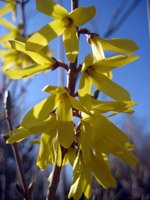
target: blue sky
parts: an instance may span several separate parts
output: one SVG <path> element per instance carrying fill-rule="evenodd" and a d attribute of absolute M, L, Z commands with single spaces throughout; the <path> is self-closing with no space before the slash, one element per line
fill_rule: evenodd
<path fill-rule="evenodd" d="M 143 0 L 129 17 L 117 32 L 111 35 L 111 38 L 119 37 L 120 38 L 128 38 L 133 40 L 138 44 L 139 50 L 135 53 L 140 56 L 139 60 L 124 67 L 114 70 L 113 73 L 114 81 L 127 89 L 131 93 L 133 100 L 137 101 L 137 105 L 135 108 L 135 115 L 142 119 L 147 118 L 149 121 L 150 117 L 150 107 L 149 109 L 150 95 L 149 89 L 150 83 L 150 45 L 148 29 L 147 10 L 146 5 L 146 1 Z M 119 0 L 91 0 L 87 1 L 83 0 L 80 0 L 80 5 L 85 6 L 96 5 L 97 13 L 93 21 L 83 26 L 88 28 L 92 31 L 95 31 L 102 36 L 103 36 L 107 28 L 111 18 L 113 14 L 119 3 Z M 28 92 L 26 102 L 28 108 L 29 108 L 42 99 L 45 95 L 41 90 L 46 84 L 57 85 L 58 83 L 58 70 L 54 72 L 41 74 L 36 76 L 28 88 Z M 27 32 L 32 33 L 40 28 L 47 23 L 53 19 L 41 13 L 35 11 L 35 1 L 31 0 L 29 4 L 26 9 L 26 14 L 28 19 L 27 24 Z M 83 62 L 84 56 L 90 52 L 90 49 L 86 43 L 84 38 L 82 37 L 81 41 L 80 50 L 80 62 Z M 51 42 L 50 47 L 54 52 L 54 56 L 58 59 L 58 39 Z M 70 11 L 70 1 L 63 0 L 63 5 Z M 131 0 L 126 0 L 127 4 L 127 8 L 131 4 Z"/>

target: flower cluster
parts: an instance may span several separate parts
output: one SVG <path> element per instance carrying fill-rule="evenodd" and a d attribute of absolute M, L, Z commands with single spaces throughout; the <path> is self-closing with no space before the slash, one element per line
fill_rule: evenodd
<path fill-rule="evenodd" d="M 18 142 L 33 134 L 37 135 L 42 134 L 38 142 L 40 146 L 37 160 L 37 164 L 42 170 L 46 168 L 48 164 L 53 164 L 56 162 L 59 167 L 69 162 L 73 168 L 73 174 L 72 183 L 69 194 L 69 198 L 79 199 L 84 192 L 85 198 L 90 198 L 91 194 L 92 176 L 95 176 L 96 179 L 104 188 L 115 187 L 116 183 L 111 173 L 108 156 L 112 155 L 116 156 L 128 164 L 132 166 L 136 164 L 136 158 L 131 152 L 134 148 L 126 134 L 111 122 L 110 117 L 119 113 L 134 113 L 133 106 L 136 104 L 131 99 L 129 92 L 117 84 L 112 79 L 112 70 L 130 63 L 136 60 L 138 56 L 132 55 L 138 48 L 136 44 L 132 41 L 127 39 L 106 39 L 100 37 L 96 34 L 87 32 L 88 42 L 92 49 L 92 53 L 86 56 L 83 63 L 77 69 L 77 76 L 81 73 L 79 87 L 72 96 L 70 93 L 70 88 L 66 87 L 47 86 L 42 90 L 50 95 L 32 108 L 24 117 L 20 126 L 12 131 L 7 143 L 11 143 Z M 28 56 L 35 64 L 22 68 L 17 68 L 5 69 L 4 72 L 7 76 L 13 79 L 20 79 L 48 69 L 55 69 L 58 63 L 55 58 L 46 56 L 43 51 L 50 41 L 62 34 L 67 59 L 71 63 L 77 63 L 77 57 L 80 51 L 78 46 L 79 38 L 79 33 L 78 28 L 93 18 L 96 13 L 95 6 L 85 7 L 79 7 L 69 13 L 67 10 L 52 0 L 36 0 L 37 10 L 51 17 L 56 20 L 49 23 L 32 35 L 29 39 L 25 40 L 20 37 L 18 39 L 10 41 L 11 47 L 14 50 Z M 111 98 L 109 101 L 104 101 L 95 99 L 92 94 L 92 88 L 93 84 L 99 90 Z M 118 54 L 114 56 L 105 58 L 104 50 L 114 52 Z M 61 147 L 65 148 L 67 153 L 62 157 Z M 78 121 L 73 118 L 78 116 Z"/>

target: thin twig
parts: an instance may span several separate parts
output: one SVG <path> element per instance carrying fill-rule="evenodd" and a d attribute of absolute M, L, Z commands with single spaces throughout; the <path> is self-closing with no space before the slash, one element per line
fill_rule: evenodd
<path fill-rule="evenodd" d="M 20 156 L 19 149 L 17 143 L 15 143 L 11 145 L 12 147 L 12 151 L 13 149 L 14 156 L 17 166 L 19 173 L 22 186 L 22 194 L 25 199 L 26 200 L 31 200 L 31 196 L 28 190 L 27 184 L 25 178 L 25 176 L 23 168 L 23 164 Z M 13 127 L 11 121 L 11 100 L 10 93 L 7 91 L 6 90 L 4 102 L 5 106 L 5 118 L 6 118 L 9 130 L 12 131 L 13 129 Z"/>
<path fill-rule="evenodd" d="M 21 0 L 20 4 L 21 8 L 21 12 L 22 26 L 22 35 L 25 36 L 26 24 L 25 10 L 26 1 L 22 0 Z"/>
<path fill-rule="evenodd" d="M 118 30 L 128 18 L 130 15 L 136 8 L 141 1 L 142 3 L 142 0 L 134 0 L 131 4 L 127 11 L 125 12 L 124 13 L 120 18 L 116 24 L 114 24 L 114 26 L 109 29 L 105 32 L 104 37 L 109 37 L 109 36 L 117 31 L 118 31 Z"/>

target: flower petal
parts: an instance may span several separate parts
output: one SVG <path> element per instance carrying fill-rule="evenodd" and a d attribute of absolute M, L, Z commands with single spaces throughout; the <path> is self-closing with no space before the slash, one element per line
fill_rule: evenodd
<path fill-rule="evenodd" d="M 15 129 L 12 131 L 11 130 L 11 135 L 7 141 L 5 142 L 8 144 L 12 143 L 19 142 L 32 134 L 34 134 L 32 132 L 28 130 L 23 127 L 20 126 L 19 128 Z"/>
<path fill-rule="evenodd" d="M 90 119 L 92 119 L 91 123 L 93 124 L 93 141 L 98 144 L 98 143 L 101 139 L 101 136 L 105 138 L 109 141 L 114 144 L 119 148 L 123 150 L 125 149 L 125 144 L 128 143 L 129 143 L 129 139 L 125 133 L 123 132 L 117 127 L 109 120 L 105 117 L 101 115 L 97 116 L 95 116 Z"/>
<path fill-rule="evenodd" d="M 53 155 L 53 150 L 52 152 L 53 146 L 53 139 L 56 133 L 56 130 L 52 130 L 50 134 L 43 133 L 40 141 L 40 145 L 37 161 L 37 165 L 40 169 L 44 170 L 47 166 L 49 164 L 53 164 L 55 161 L 55 155 Z"/>
<path fill-rule="evenodd" d="M 88 164 L 91 160 L 91 148 L 92 150 L 91 143 L 91 128 L 90 124 L 85 122 L 86 121 L 82 121 L 81 133 L 79 134 L 81 134 L 80 139 L 80 147 L 82 151 L 83 158 L 85 165 L 89 165 Z"/>
<path fill-rule="evenodd" d="M 93 73 L 91 77 L 92 81 L 95 86 L 96 87 L 101 91 L 103 92 L 112 98 L 119 101 L 126 101 L 130 100 L 130 95 L 127 90 L 126 90 L 108 78 L 104 75 L 100 73 Z"/>
<path fill-rule="evenodd" d="M 52 94 L 57 94 L 64 93 L 68 94 L 66 89 L 64 87 L 60 87 L 48 85 L 44 87 L 42 91 Z"/>
<path fill-rule="evenodd" d="M 80 78 L 80 83 L 78 93 L 80 97 L 83 97 L 87 94 L 91 95 L 89 94 L 91 94 L 92 84 L 91 78 L 85 73 L 82 73 L 81 80 Z"/>
<path fill-rule="evenodd" d="M 91 64 L 92 66 L 93 60 L 92 56 L 93 55 L 89 54 L 85 57 L 84 62 L 82 66 L 82 70 L 80 71 L 85 71 Z"/>
<path fill-rule="evenodd" d="M 123 102 L 116 101 L 118 102 L 114 101 L 103 101 L 93 100 L 93 103 L 96 105 L 93 105 L 92 110 L 94 110 L 94 112 L 101 113 L 113 111 L 118 112 L 125 112 L 129 113 L 127 112 L 132 111 L 128 108 L 132 108 L 130 107 L 135 105 L 137 104 L 133 101 L 121 101 Z"/>
<path fill-rule="evenodd" d="M 10 11 L 15 7 L 16 3 L 12 1 L 10 2 L 9 2 L 2 7 L 0 9 L 0 16 L 2 16 L 9 12 Z"/>
<path fill-rule="evenodd" d="M 110 187 L 114 187 L 116 186 L 116 182 L 112 175 L 111 176 L 111 171 L 106 162 L 100 154 L 98 159 L 92 152 L 91 162 L 89 163 L 90 167 L 91 170 L 99 184 L 100 184 L 106 189 Z"/>
<path fill-rule="evenodd" d="M 46 98 L 36 105 L 30 110 L 27 113 L 23 119 L 23 120 L 21 124 L 23 127 L 28 128 L 29 128 L 37 124 L 37 123 L 42 121 L 48 118 L 50 114 L 56 107 L 58 102 L 57 103 L 55 95 L 53 95 L 51 96 L 47 98 Z"/>
<path fill-rule="evenodd" d="M 75 25 L 77 26 L 81 26 L 92 19 L 95 15 L 96 14 L 96 10 L 95 6 L 92 6 L 88 7 L 79 7 L 74 10 L 69 14 L 70 16 L 73 20 Z"/>
<path fill-rule="evenodd" d="M 11 40 L 10 43 L 12 48 L 18 51 L 22 52 L 26 54 L 30 57 L 37 63 L 39 64 L 50 65 L 55 63 L 54 59 L 46 57 L 42 52 L 38 52 L 28 51 L 25 49 L 25 43 L 18 40 Z"/>
<path fill-rule="evenodd" d="M 43 48 L 48 45 L 49 42 L 63 33 L 64 29 L 64 27 L 61 20 L 56 20 L 54 21 L 53 21 L 46 25 L 38 31 L 36 32 L 27 40 L 26 45 L 26 50 L 37 51 L 41 50 Z"/>
<path fill-rule="evenodd" d="M 91 88 L 92 90 L 92 81 L 90 77 L 89 76 L 88 77 L 86 73 L 82 73 L 81 80 L 80 78 L 80 83 L 78 91 L 78 93 L 80 101 L 82 104 L 83 105 L 87 108 L 90 109 L 92 105 Z"/>
<path fill-rule="evenodd" d="M 99 40 L 101 43 L 104 50 L 120 53 L 125 54 L 131 54 L 135 52 L 137 49 L 138 51 L 138 47 L 134 41 L 127 39 L 120 38 L 110 39 L 99 38 Z"/>
<path fill-rule="evenodd" d="M 81 111 L 87 114 L 90 114 L 88 110 L 84 108 L 86 107 L 82 106 L 85 104 L 81 104 L 81 102 L 76 100 L 74 97 L 70 96 L 69 97 L 70 103 L 72 107 L 79 111 Z"/>
<path fill-rule="evenodd" d="M 76 200 L 80 199 L 81 196 L 83 192 L 82 180 L 83 180 L 81 176 L 81 169 L 82 171 L 81 167 L 80 154 L 79 152 L 76 156 L 76 158 L 73 165 L 73 171 L 72 182 L 68 196 L 68 198 L 74 197 L 73 198 Z"/>
<path fill-rule="evenodd" d="M 99 38 L 97 34 L 92 34 L 94 35 L 91 35 L 88 41 L 90 43 L 92 50 L 93 56 L 95 61 L 97 61 L 101 60 L 105 58 L 104 51 L 100 41 L 99 42 Z"/>
<path fill-rule="evenodd" d="M 56 114 L 58 121 L 58 139 L 61 145 L 62 145 L 66 148 L 69 148 L 73 141 L 74 137 L 74 130 L 73 119 L 72 110 L 71 106 L 69 102 L 69 99 L 65 98 L 64 100 L 60 101 L 59 105 L 58 105 Z"/>
<path fill-rule="evenodd" d="M 134 61 L 140 57 L 136 56 L 128 56 L 118 55 L 116 56 L 115 56 L 103 59 L 104 60 L 100 60 L 96 62 L 91 65 L 94 70 L 98 72 L 103 73 L 110 71 L 116 68 L 130 63 Z"/>
<path fill-rule="evenodd" d="M 123 161 L 129 165 L 131 166 L 135 166 L 137 164 L 137 160 L 136 156 L 131 153 L 127 151 L 119 152 L 119 151 L 113 154 L 118 157 Z"/>
<path fill-rule="evenodd" d="M 31 132 L 38 133 L 49 132 L 53 129 L 56 129 L 57 123 L 55 114 L 51 114 L 46 120 L 38 121 L 37 119 L 37 123 L 35 122 L 32 126 L 32 123 L 29 127 L 28 125 L 28 130 L 33 131 Z"/>
<path fill-rule="evenodd" d="M 57 3 L 52 0 L 36 0 L 36 6 L 37 10 L 43 13 L 52 17 L 53 18 L 57 19 L 61 19 L 66 16 L 68 16 L 68 11 L 63 7 Z"/>
<path fill-rule="evenodd" d="M 0 19 L 0 24 L 5 27 L 9 30 L 11 31 L 15 31 L 16 29 L 17 28 L 13 25 L 15 24 L 10 23 L 10 22 L 3 18 Z"/>
<path fill-rule="evenodd" d="M 31 66 L 26 68 L 15 68 L 8 70 L 10 69 L 7 69 L 4 71 L 5 75 L 9 77 L 11 79 L 18 79 L 27 77 L 40 72 L 50 69 L 52 69 L 52 66 L 46 65 L 39 65 L 35 64 Z"/>
<path fill-rule="evenodd" d="M 64 44 L 66 55 L 68 59 L 71 63 L 73 63 L 77 60 L 76 59 L 78 52 L 78 37 L 77 30 L 75 26 L 72 26 L 68 28 L 65 28 L 65 30 L 63 34 L 63 38 Z"/>

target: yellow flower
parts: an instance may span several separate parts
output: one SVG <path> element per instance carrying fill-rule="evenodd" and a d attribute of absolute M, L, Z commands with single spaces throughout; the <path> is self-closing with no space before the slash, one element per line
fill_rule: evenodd
<path fill-rule="evenodd" d="M 54 21 L 53 21 L 46 25 L 38 31 L 35 33 L 27 40 L 26 47 L 27 50 L 36 51 L 38 51 L 47 45 L 53 39 L 63 34 L 63 39 L 67 58 L 71 63 L 75 63 L 76 57 L 78 53 L 78 38 L 77 27 L 83 25 L 94 17 L 96 11 L 94 6 L 88 7 L 79 7 L 71 12 L 70 13 L 64 8 L 58 4 L 51 0 L 36 0 L 37 8 L 37 10 L 44 13 L 45 14 L 50 16 L 56 20 Z"/>
<path fill-rule="evenodd" d="M 4 72 L 9 78 L 14 79 L 18 79 L 27 77 L 40 72 L 43 71 L 50 69 L 52 70 L 54 67 L 56 63 L 56 62 L 53 58 L 46 56 L 44 51 L 36 52 L 29 51 L 25 50 L 25 44 L 26 40 L 22 37 L 21 36 L 16 39 L 16 40 L 10 40 L 11 48 L 14 49 L 12 52 L 10 50 L 9 52 L 5 51 L 0 52 L 0 54 L 4 54 L 3 60 L 8 62 L 4 65 L 3 70 Z M 19 64 L 12 66 L 8 66 L 11 62 L 15 62 L 11 64 L 14 64 L 17 62 Z M 7 58 L 6 55 L 6 54 L 8 54 Z M 6 65 L 6 64 L 7 64 L 7 68 Z M 21 60 L 21 64 L 20 62 Z M 20 63 L 20 67 L 19 65 Z"/>
<path fill-rule="evenodd" d="M 51 96 L 45 99 L 31 109 L 25 116 L 19 128 L 15 130 L 12 132 L 12 136 L 8 139 L 7 143 L 12 143 L 21 140 L 25 138 L 25 135 L 21 133 L 22 128 L 26 130 L 27 130 L 27 136 L 33 133 L 36 133 L 43 132 L 47 131 L 55 126 L 55 123 L 57 123 L 58 135 L 58 139 L 61 145 L 62 145 L 66 148 L 69 148 L 73 141 L 74 137 L 74 128 L 73 119 L 72 108 L 76 108 L 75 109 L 86 113 L 89 114 L 89 113 L 74 97 L 70 96 L 66 89 L 62 87 L 48 86 L 44 88 L 44 91 L 49 93 L 52 95 Z M 56 118 L 52 117 L 51 118 L 51 114 L 56 108 Z M 18 134 L 18 130 L 20 130 L 19 132 Z M 17 131 L 17 136 L 16 134 Z"/>
<path fill-rule="evenodd" d="M 123 88 L 115 83 L 107 77 L 106 73 L 116 68 L 124 65 L 134 61 L 139 57 L 137 56 L 126 56 L 120 55 L 107 58 L 99 60 L 100 61 L 93 61 L 93 59 L 90 54 L 85 58 L 85 60 L 82 67 L 82 72 L 83 72 L 81 77 L 79 90 L 78 92 L 80 97 L 84 97 L 87 94 L 91 94 L 91 91 L 92 83 L 94 84 L 96 88 L 103 92 L 110 97 L 116 100 L 121 101 L 129 101 L 130 99 L 130 94 Z"/>
<path fill-rule="evenodd" d="M 101 38 L 96 34 L 91 34 L 93 35 L 88 35 L 88 41 L 91 46 L 92 50 L 93 58 L 95 62 L 101 60 L 105 58 L 104 50 L 105 51 L 109 51 L 118 53 L 123 54 L 131 54 L 138 50 L 138 47 L 134 41 L 127 39 L 122 38 L 108 39 Z M 112 78 L 112 72 L 110 71 L 104 74 L 110 78 L 111 80 Z"/>
<path fill-rule="evenodd" d="M 98 183 L 106 189 L 110 187 L 116 187 L 116 182 L 111 173 L 111 169 L 109 165 L 108 155 L 112 155 L 116 156 L 129 165 L 134 166 L 137 161 L 136 157 L 130 152 L 134 147 L 130 143 L 129 138 L 119 129 L 109 121 L 106 117 L 99 115 L 93 115 L 85 119 L 82 119 L 81 123 L 81 127 L 80 134 L 78 137 L 78 147 L 79 145 L 78 153 L 74 161 L 73 166 L 73 174 L 72 183 L 69 194 L 69 198 L 73 197 L 76 200 L 80 199 L 83 193 L 88 200 L 91 196 L 91 183 L 92 175 L 94 175 Z"/>
<path fill-rule="evenodd" d="M 104 58 L 104 54 L 103 51 L 109 51 L 118 53 L 123 54 L 133 54 L 137 49 L 138 51 L 138 47 L 134 41 L 128 39 L 122 38 L 105 39 L 100 37 L 97 34 L 93 34 L 89 36 L 88 41 L 91 46 L 94 57 L 94 58 L 99 60 Z"/>

